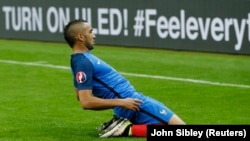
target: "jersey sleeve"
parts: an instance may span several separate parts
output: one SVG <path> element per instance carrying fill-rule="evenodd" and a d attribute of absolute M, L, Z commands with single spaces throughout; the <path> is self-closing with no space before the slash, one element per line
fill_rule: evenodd
<path fill-rule="evenodd" d="M 91 62 L 87 59 L 85 57 L 85 59 L 77 61 L 77 62 L 74 66 L 74 68 L 72 68 L 74 73 L 73 72 L 74 78 L 74 86 L 78 89 L 76 90 L 81 90 L 92 89 L 93 73 L 93 66 Z"/>

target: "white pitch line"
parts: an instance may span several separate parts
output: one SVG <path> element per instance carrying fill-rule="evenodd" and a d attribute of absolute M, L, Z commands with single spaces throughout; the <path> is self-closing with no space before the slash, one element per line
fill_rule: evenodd
<path fill-rule="evenodd" d="M 204 84 L 220 86 L 236 87 L 241 88 L 250 88 L 250 85 L 237 84 L 223 83 L 219 82 L 215 82 L 203 80 L 199 80 L 187 78 L 180 78 L 164 76 L 153 75 L 141 74 L 133 73 L 121 72 L 121 74 L 129 76 L 139 77 L 146 78 L 161 79 L 165 80 L 169 80 L 185 82 L 189 82 L 193 83 Z M 10 64 L 14 64 L 30 66 L 36 66 L 41 67 L 54 68 L 68 70 L 70 70 L 70 67 L 63 66 L 57 65 L 47 64 L 47 63 L 42 61 L 36 62 L 24 62 L 9 60 L 0 60 L 0 62 Z"/>

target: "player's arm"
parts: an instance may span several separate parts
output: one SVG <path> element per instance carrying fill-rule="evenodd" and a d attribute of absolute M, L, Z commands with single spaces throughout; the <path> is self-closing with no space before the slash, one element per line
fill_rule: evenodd
<path fill-rule="evenodd" d="M 139 106 L 143 102 L 137 99 L 128 98 L 124 99 L 103 99 L 96 97 L 95 98 L 92 94 L 92 90 L 79 90 L 77 93 L 77 97 L 78 97 L 80 102 L 83 109 L 90 110 L 102 110 L 111 109 L 115 107 L 122 107 L 129 110 L 135 111 L 139 111 Z"/>

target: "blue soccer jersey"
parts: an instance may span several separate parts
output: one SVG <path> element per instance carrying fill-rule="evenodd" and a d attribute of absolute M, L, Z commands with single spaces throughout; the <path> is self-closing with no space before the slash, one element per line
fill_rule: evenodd
<path fill-rule="evenodd" d="M 121 74 L 116 72 L 116 70 L 106 63 L 97 57 L 93 55 L 89 52 L 84 52 L 86 53 L 81 53 L 72 55 L 71 61 L 71 65 L 72 71 L 74 78 L 74 85 L 78 90 L 91 89 L 92 89 L 93 93 L 94 96 L 107 99 L 118 97 L 121 98 L 130 97 L 133 93 L 135 90 L 128 80 L 124 78 Z"/>
<path fill-rule="evenodd" d="M 147 97 L 140 93 L 136 91 L 134 87 L 130 83 L 127 79 L 126 79 L 112 67 L 108 64 L 100 59 L 89 52 L 85 52 L 83 53 L 71 54 L 71 67 L 72 73 L 74 77 L 74 85 L 77 90 L 85 90 L 89 89 L 92 90 L 93 95 L 97 97 L 106 99 L 119 98 L 136 98 L 142 100 L 143 102 L 140 107 L 140 112 L 135 112 L 119 107 L 114 108 L 115 114 L 119 117 L 124 117 L 130 119 L 133 123 L 142 124 L 151 124 L 164 123 L 168 123 L 173 114 L 173 112 L 160 102 L 148 97 Z"/>

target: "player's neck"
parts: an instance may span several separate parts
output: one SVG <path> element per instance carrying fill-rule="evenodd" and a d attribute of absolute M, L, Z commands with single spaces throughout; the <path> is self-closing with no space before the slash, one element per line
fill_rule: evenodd
<path fill-rule="evenodd" d="M 83 46 L 79 47 L 80 46 L 75 46 L 72 48 L 73 54 L 78 53 L 86 52 L 90 50 L 88 48 Z"/>

